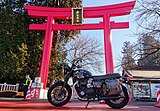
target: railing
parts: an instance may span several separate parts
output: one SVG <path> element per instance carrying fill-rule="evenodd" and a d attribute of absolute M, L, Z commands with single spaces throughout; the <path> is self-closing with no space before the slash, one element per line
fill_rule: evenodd
<path fill-rule="evenodd" d="M 9 84 L 3 83 L 5 84 L 0 84 L 0 92 L 3 91 L 18 91 L 19 85 L 19 84 L 14 85 L 10 84 Z"/>

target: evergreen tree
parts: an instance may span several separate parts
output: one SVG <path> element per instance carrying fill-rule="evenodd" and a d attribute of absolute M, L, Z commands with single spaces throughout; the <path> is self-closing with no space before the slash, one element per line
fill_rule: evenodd
<path fill-rule="evenodd" d="M 29 56 L 28 52 L 27 37 L 28 25 L 26 25 L 26 23 L 28 20 L 26 13 L 24 13 L 23 7 L 24 1 L 14 0 L 5 0 L 0 3 L 0 30 L 0 68 L 1 78 L 0 76 L 1 82 L 6 82 L 11 83 L 15 81 L 17 82 L 23 78 L 22 72 L 25 71 L 28 64 L 27 60 Z"/>
<path fill-rule="evenodd" d="M 40 66 L 43 47 L 43 41 L 45 32 L 43 31 L 30 31 L 28 30 L 29 24 L 34 23 L 44 23 L 46 19 L 31 19 L 29 18 L 27 13 L 24 9 L 23 5 L 26 4 L 38 6 L 59 7 L 76 7 L 81 6 L 82 1 L 80 0 L 4 0 L 0 2 L 0 57 L 0 81 L 3 82 L 12 83 L 21 82 L 22 84 L 24 74 L 28 72 L 30 73 L 32 78 L 39 75 Z M 61 50 L 61 46 L 64 46 L 70 39 L 74 38 L 75 35 L 79 34 L 79 31 L 59 31 L 54 33 L 53 42 L 52 52 L 50 66 L 49 77 L 50 79 L 55 78 L 61 78 L 57 75 L 61 75 L 62 69 L 62 65 L 58 64 L 64 59 L 65 59 L 64 52 L 65 51 Z M 57 23 L 71 23 L 71 20 L 56 20 Z"/>
<path fill-rule="evenodd" d="M 134 48 L 132 44 L 130 43 L 132 42 L 127 41 L 125 42 L 124 43 L 122 49 L 123 59 L 122 57 L 121 65 L 126 68 L 133 68 L 131 67 L 135 66 L 134 53 Z"/>

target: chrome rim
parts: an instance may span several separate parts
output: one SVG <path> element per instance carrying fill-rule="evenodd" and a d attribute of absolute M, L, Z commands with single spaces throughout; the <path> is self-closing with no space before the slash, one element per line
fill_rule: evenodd
<path fill-rule="evenodd" d="M 63 89 L 62 86 L 58 86 L 54 88 L 51 93 L 52 102 L 56 103 L 60 103 L 66 100 L 68 95 L 68 92 L 65 87 Z"/>

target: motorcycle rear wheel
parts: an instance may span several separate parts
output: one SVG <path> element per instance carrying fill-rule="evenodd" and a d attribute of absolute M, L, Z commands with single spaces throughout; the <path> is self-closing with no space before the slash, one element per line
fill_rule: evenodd
<path fill-rule="evenodd" d="M 48 100 L 51 104 L 57 107 L 60 107 L 66 104 L 67 104 L 70 99 L 72 94 L 72 90 L 70 86 L 67 84 L 63 87 L 63 90 L 62 87 L 64 84 L 64 82 L 60 81 L 58 82 L 57 82 L 50 87 L 47 94 Z"/>
<path fill-rule="evenodd" d="M 123 97 L 124 95 L 124 98 L 121 98 L 117 100 L 105 100 L 106 104 L 112 108 L 114 109 L 118 109 L 122 108 L 128 104 L 129 98 L 128 93 L 126 87 L 125 88 L 122 84 L 123 95 L 124 93 Z M 120 99 L 120 102 L 115 102 L 118 101 L 119 101 Z M 122 99 L 122 100 L 121 101 L 121 99 Z"/>

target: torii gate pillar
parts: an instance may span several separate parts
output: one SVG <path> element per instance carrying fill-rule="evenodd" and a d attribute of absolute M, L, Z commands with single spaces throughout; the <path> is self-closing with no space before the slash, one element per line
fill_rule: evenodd
<path fill-rule="evenodd" d="M 46 27 L 46 31 L 44 41 L 44 45 L 43 49 L 42 60 L 40 70 L 40 76 L 42 80 L 41 80 L 43 84 L 43 87 L 46 89 L 48 74 L 49 67 L 50 61 L 51 52 L 52 44 L 53 32 L 52 28 L 53 29 L 52 25 L 50 25 L 54 23 L 53 17 L 52 16 L 48 16 L 47 21 Z"/>
<path fill-rule="evenodd" d="M 106 70 L 106 74 L 110 73 L 109 74 L 115 73 L 114 72 L 113 57 L 112 52 L 112 45 L 110 33 L 111 33 L 110 22 L 110 18 L 108 14 L 106 14 L 106 16 L 105 14 L 103 18 L 104 24 L 104 48 L 105 58 Z"/>
<path fill-rule="evenodd" d="M 105 60 L 106 70 L 106 74 L 112 74 L 114 73 L 114 69 L 112 53 L 112 46 L 111 42 L 110 33 L 111 29 L 117 29 L 128 28 L 130 23 L 126 22 L 118 22 L 110 21 L 110 17 L 120 16 L 129 14 L 130 12 L 133 8 L 135 4 L 135 0 L 133 2 L 133 0 L 130 2 L 123 3 L 117 4 L 104 6 L 94 7 L 85 7 L 83 8 L 84 14 L 84 18 L 103 18 L 103 22 L 90 24 L 77 25 L 67 24 L 58 24 L 54 23 L 54 20 L 59 19 L 71 19 L 72 17 L 72 8 L 50 8 L 46 7 L 30 6 L 26 5 L 24 6 L 30 16 L 30 17 L 37 18 L 45 18 L 47 19 L 47 23 L 39 24 L 30 24 L 30 30 L 44 30 L 46 31 L 44 40 L 44 44 L 40 72 L 41 82 L 45 84 L 44 85 L 43 88 L 46 89 L 46 85 L 47 81 L 50 59 L 52 44 L 53 31 L 62 30 L 104 30 L 104 46 Z"/>

